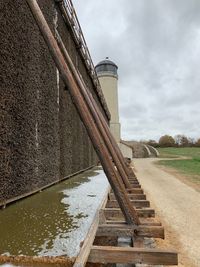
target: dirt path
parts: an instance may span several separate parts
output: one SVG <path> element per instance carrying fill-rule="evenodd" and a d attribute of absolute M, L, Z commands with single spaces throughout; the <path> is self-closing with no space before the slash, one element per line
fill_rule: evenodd
<path fill-rule="evenodd" d="M 134 164 L 137 171 L 137 176 L 149 200 L 150 200 L 162 222 L 165 228 L 167 243 L 168 243 L 179 252 L 179 256 L 180 266 L 194 267 L 200 267 L 200 193 L 194 190 L 194 189 L 182 182 L 173 175 L 166 172 L 157 167 L 153 163 L 156 159 L 147 158 L 149 159 L 138 159 L 134 160 Z"/>

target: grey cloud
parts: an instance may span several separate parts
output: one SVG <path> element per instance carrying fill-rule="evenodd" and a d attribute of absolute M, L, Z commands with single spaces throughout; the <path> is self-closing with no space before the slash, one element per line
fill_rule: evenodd
<path fill-rule="evenodd" d="M 123 119 L 124 118 L 130 118 L 140 116 L 142 113 L 144 117 L 144 115 L 147 111 L 147 110 L 144 106 L 140 104 L 136 104 L 136 106 L 133 102 L 133 104 L 125 105 L 120 108 L 120 113 L 122 114 L 121 118 Z"/>
<path fill-rule="evenodd" d="M 200 101 L 200 77 L 199 73 L 200 65 L 200 0 L 108 0 L 88 0 L 84 1 L 78 0 L 73 0 L 94 62 L 95 63 L 108 56 L 119 65 L 119 93 L 120 119 L 122 126 L 122 137 L 129 139 L 139 139 L 157 138 L 162 134 L 175 134 L 182 133 L 196 137 L 200 136 L 200 130 L 197 126 L 200 119 L 199 111 Z"/>

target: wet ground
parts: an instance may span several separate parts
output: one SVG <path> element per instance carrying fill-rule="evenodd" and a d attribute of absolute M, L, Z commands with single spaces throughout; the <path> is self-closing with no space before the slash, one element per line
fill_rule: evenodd
<path fill-rule="evenodd" d="M 99 168 L 94 169 L 83 173 L 43 191 L 13 204 L 0 211 L 0 254 L 11 255 L 46 256 L 58 256 L 65 255 L 71 257 L 75 257 L 78 253 L 80 249 L 80 244 L 85 238 L 96 211 L 108 187 L 107 179 L 103 171 Z"/>

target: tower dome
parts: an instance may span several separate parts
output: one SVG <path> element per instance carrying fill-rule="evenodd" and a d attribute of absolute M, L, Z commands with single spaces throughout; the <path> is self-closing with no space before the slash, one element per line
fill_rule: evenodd
<path fill-rule="evenodd" d="M 118 66 L 112 61 L 108 59 L 110 58 L 106 57 L 106 59 L 101 61 L 96 65 L 95 69 L 98 76 L 98 77 L 101 76 L 105 76 L 103 75 L 109 76 L 113 76 L 117 78 L 118 78 L 118 72 L 117 74 Z"/>

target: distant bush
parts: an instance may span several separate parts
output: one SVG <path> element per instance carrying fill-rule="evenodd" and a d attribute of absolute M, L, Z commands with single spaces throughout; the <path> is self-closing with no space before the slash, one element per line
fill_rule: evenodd
<path fill-rule="evenodd" d="M 175 141 L 173 137 L 169 135 L 163 135 L 165 136 L 161 136 L 159 140 L 159 146 L 162 147 L 174 147 L 175 145 Z"/>
<path fill-rule="evenodd" d="M 200 147 L 200 137 L 195 143 L 196 148 L 197 147 Z"/>

